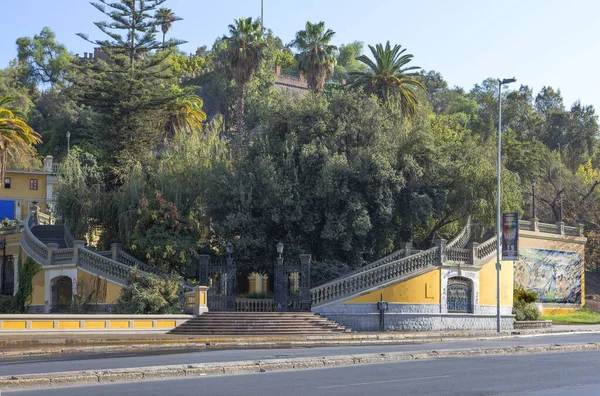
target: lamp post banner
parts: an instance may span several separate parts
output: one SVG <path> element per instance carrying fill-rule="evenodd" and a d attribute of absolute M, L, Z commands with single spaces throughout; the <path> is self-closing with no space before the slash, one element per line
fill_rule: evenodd
<path fill-rule="evenodd" d="M 503 227 L 502 240 L 502 261 L 514 261 L 518 260 L 518 227 L 519 217 L 518 213 L 504 213 L 502 220 Z"/>

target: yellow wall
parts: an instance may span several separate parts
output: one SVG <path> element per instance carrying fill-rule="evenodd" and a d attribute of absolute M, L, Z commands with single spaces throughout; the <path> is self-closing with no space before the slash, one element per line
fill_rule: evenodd
<path fill-rule="evenodd" d="M 380 301 L 380 296 L 383 292 L 383 300 L 388 302 L 414 304 L 440 304 L 440 280 L 441 276 L 438 268 L 427 273 L 403 282 L 398 283 L 370 293 L 345 301 L 345 303 L 370 303 Z"/>
<path fill-rule="evenodd" d="M 32 288 L 33 286 L 31 305 L 44 305 L 45 303 L 44 285 L 45 279 L 45 275 L 43 269 L 36 274 L 34 276 L 32 280 Z"/>
<path fill-rule="evenodd" d="M 114 304 L 120 295 L 121 293 L 122 287 L 118 285 L 107 280 L 102 279 L 102 283 L 106 282 L 106 296 L 105 301 L 98 301 L 99 303 L 103 303 Z M 78 269 L 78 285 L 84 285 L 85 291 L 86 294 L 91 292 L 92 288 L 97 284 L 97 277 L 85 271 Z"/>
<path fill-rule="evenodd" d="M 497 282 L 496 261 L 495 258 L 482 267 L 479 274 L 479 304 L 482 305 L 493 306 L 497 304 Z M 513 288 L 514 282 L 513 261 L 502 261 L 500 275 L 501 287 L 500 300 L 501 306 L 512 306 L 513 302 Z"/>
<path fill-rule="evenodd" d="M 47 174 L 28 173 L 17 173 L 8 171 L 5 176 L 11 178 L 11 189 L 4 189 L 4 180 L 1 181 L 0 186 L 0 196 L 4 198 L 11 198 L 18 199 L 16 198 L 46 199 L 46 182 Z M 38 179 L 38 190 L 30 190 L 30 179 Z"/>

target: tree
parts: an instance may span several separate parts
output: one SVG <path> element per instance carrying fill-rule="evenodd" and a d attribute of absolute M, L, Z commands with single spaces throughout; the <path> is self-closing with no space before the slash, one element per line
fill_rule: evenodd
<path fill-rule="evenodd" d="M 262 58 L 265 45 L 260 21 L 242 17 L 234 21 L 234 24 L 229 25 L 229 36 L 223 37 L 227 44 L 227 53 L 234 78 L 240 90 L 238 100 L 236 106 L 236 130 L 240 133 L 244 132 L 245 98 L 247 85 L 252 79 L 259 67 Z"/>
<path fill-rule="evenodd" d="M 190 92 L 170 90 L 171 86 L 177 83 L 177 79 L 170 68 L 171 49 L 182 42 L 171 38 L 163 47 L 156 39 L 156 27 L 161 23 L 152 17 L 154 11 L 164 0 L 141 1 L 137 0 L 122 0 L 116 3 L 110 3 L 106 0 L 99 3 L 91 3 L 101 12 L 111 18 L 111 22 L 96 22 L 98 28 L 110 38 L 106 40 L 90 40 L 86 34 L 78 34 L 83 38 L 101 47 L 101 51 L 106 55 L 108 61 L 84 62 L 78 65 L 75 81 L 75 94 L 78 102 L 92 108 L 100 117 L 94 125 L 96 132 L 93 137 L 102 142 L 101 146 L 105 148 L 106 157 L 100 159 L 107 162 L 115 169 L 124 166 L 132 156 L 145 155 L 158 146 L 163 136 L 163 126 L 172 115 L 166 108 Z"/>
<path fill-rule="evenodd" d="M 35 157 L 35 149 L 32 145 L 41 143 L 41 138 L 26 122 L 22 120 L 19 114 L 9 109 L 8 106 L 14 99 L 8 96 L 0 97 L 0 176 L 4 181 L 7 161 L 14 159 L 29 161 Z"/>
<path fill-rule="evenodd" d="M 33 85 L 44 84 L 48 83 L 52 85 L 58 84 L 63 82 L 69 69 L 71 62 L 71 58 L 65 46 L 57 42 L 55 33 L 48 27 L 44 27 L 41 32 L 32 38 L 28 37 L 22 37 L 16 40 L 18 54 L 17 58 L 20 66 L 21 65 L 25 68 L 24 79 L 25 83 Z"/>
<path fill-rule="evenodd" d="M 162 47 L 165 48 L 165 37 L 174 22 L 182 20 L 183 19 L 175 15 L 171 9 L 162 7 L 158 10 L 155 15 L 155 19 L 157 20 L 160 25 L 163 35 L 162 43 Z"/>
<path fill-rule="evenodd" d="M 364 71 L 367 67 L 356 59 L 362 54 L 364 45 L 363 42 L 355 41 L 354 42 L 340 46 L 339 49 L 336 61 L 335 70 L 335 80 L 342 82 L 342 80 L 347 79 L 349 72 L 358 71 Z"/>
<path fill-rule="evenodd" d="M 335 32 L 330 29 L 325 30 L 325 22 L 321 22 L 314 24 L 307 21 L 305 29 L 296 33 L 296 37 L 292 44 L 300 52 L 296 55 L 299 71 L 303 73 L 306 78 L 309 89 L 316 94 L 322 91 L 324 87 L 325 80 L 332 75 L 336 60 L 335 52 L 337 48 L 336 46 L 329 44 L 335 34 Z"/>
<path fill-rule="evenodd" d="M 351 87 L 360 87 L 367 93 L 376 95 L 385 102 L 394 97 L 400 100 L 402 114 L 406 117 L 414 117 L 418 102 L 416 88 L 425 89 L 424 85 L 417 79 L 418 73 L 410 71 L 421 69 L 417 66 L 405 67 L 413 58 L 413 54 L 404 54 L 405 50 L 398 44 L 392 48 L 388 40 L 385 46 L 378 44 L 374 47 L 369 45 L 373 58 L 371 59 L 365 55 L 356 58 L 367 66 L 367 71 L 363 72 L 358 71 L 350 73 Z"/>
<path fill-rule="evenodd" d="M 177 131 L 190 133 L 202 131 L 202 123 L 206 121 L 206 113 L 202 110 L 203 102 L 201 98 L 193 94 L 189 94 L 177 98 L 167 106 L 167 110 L 168 118 L 165 124 L 165 137 L 168 139 L 172 138 Z M 178 90 L 182 90 L 176 86 L 171 89 Z"/>

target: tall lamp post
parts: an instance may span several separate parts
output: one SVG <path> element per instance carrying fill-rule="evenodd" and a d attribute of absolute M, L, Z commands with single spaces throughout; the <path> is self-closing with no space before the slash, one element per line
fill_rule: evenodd
<path fill-rule="evenodd" d="M 498 133 L 498 147 L 497 170 L 497 227 L 496 231 L 497 243 L 497 260 L 496 264 L 497 280 L 497 332 L 501 331 L 500 283 L 501 258 L 501 159 L 502 161 L 501 152 L 501 127 L 502 123 L 501 100 L 501 93 L 503 85 L 515 82 L 517 81 L 513 76 L 513 78 L 498 80 L 499 84 L 499 110 Z"/>
<path fill-rule="evenodd" d="M 67 131 L 66 134 L 68 146 L 68 155 L 70 151 L 70 135 L 71 135 L 69 131 Z"/>

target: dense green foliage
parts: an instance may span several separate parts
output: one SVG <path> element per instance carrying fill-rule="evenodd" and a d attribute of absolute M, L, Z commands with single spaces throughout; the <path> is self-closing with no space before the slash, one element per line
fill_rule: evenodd
<path fill-rule="evenodd" d="M 28 308 L 31 303 L 31 299 L 33 290 L 32 280 L 35 275 L 41 270 L 41 266 L 29 257 L 23 262 L 20 255 L 18 262 L 14 264 L 18 273 L 18 286 L 16 292 L 13 296 L 0 296 L 0 313 L 6 314 L 17 313 L 26 313 Z"/>
<path fill-rule="evenodd" d="M 117 301 L 115 309 L 115 313 L 122 314 L 175 314 L 183 312 L 183 290 L 181 285 L 176 281 L 166 279 L 162 279 L 148 274 L 143 274 L 138 271 L 131 271 L 127 285 L 123 290 L 121 295 Z"/>
<path fill-rule="evenodd" d="M 519 321 L 534 320 L 538 320 L 541 314 L 535 303 L 538 299 L 538 295 L 535 291 L 529 290 L 515 284 L 513 294 L 513 313 L 515 316 L 515 320 Z"/>
<path fill-rule="evenodd" d="M 323 23 L 307 23 L 287 47 L 279 37 L 252 18 L 238 18 L 210 48 L 200 45 L 193 55 L 177 52 L 178 40 L 165 37 L 178 19 L 164 0 L 102 0 L 92 3 L 109 21 L 96 23 L 107 39 L 96 40 L 80 35 L 97 46 L 102 59 L 65 61 L 67 53 L 48 27 L 32 38 L 19 38 L 17 59 L 0 72 L 0 94 L 15 98 L 11 104 L 44 139 L 37 152 L 54 156 L 62 163 L 56 208 L 69 222 L 77 238 L 99 234 L 101 248 L 118 241 L 140 259 L 164 271 L 185 275 L 193 275 L 199 253 L 222 254 L 227 241 L 233 242 L 235 260 L 241 272 L 272 272 L 276 242 L 284 241 L 286 259 L 295 260 L 300 252 L 313 255 L 312 284 L 321 283 L 398 249 L 403 241 L 411 241 L 420 249 L 431 247 L 436 238 L 452 238 L 470 215 L 485 228 L 493 227 L 496 208 L 496 138 L 498 118 L 498 81 L 491 77 L 468 90 L 450 86 L 437 71 L 418 71 L 399 42 L 368 46 L 370 55 L 363 55 L 362 41 L 333 46 L 334 33 Z M 544 87 L 537 95 L 527 84 L 503 90 L 503 132 L 502 211 L 518 211 L 529 218 L 532 180 L 536 182 L 537 216 L 543 222 L 585 223 L 589 240 L 587 256 L 590 268 L 598 268 L 600 245 L 600 133 L 594 107 L 577 102 L 566 107 L 558 88 Z M 174 292 L 167 298 L 145 295 L 140 285 L 154 288 L 154 281 L 135 279 L 122 302 L 122 310 L 158 312 L 172 302 Z M 281 72 L 305 78 L 312 94 L 292 93 L 275 85 L 277 66 Z M 66 132 L 70 133 L 71 150 L 67 153 Z M 135 299 L 134 308 L 124 306 Z"/>

